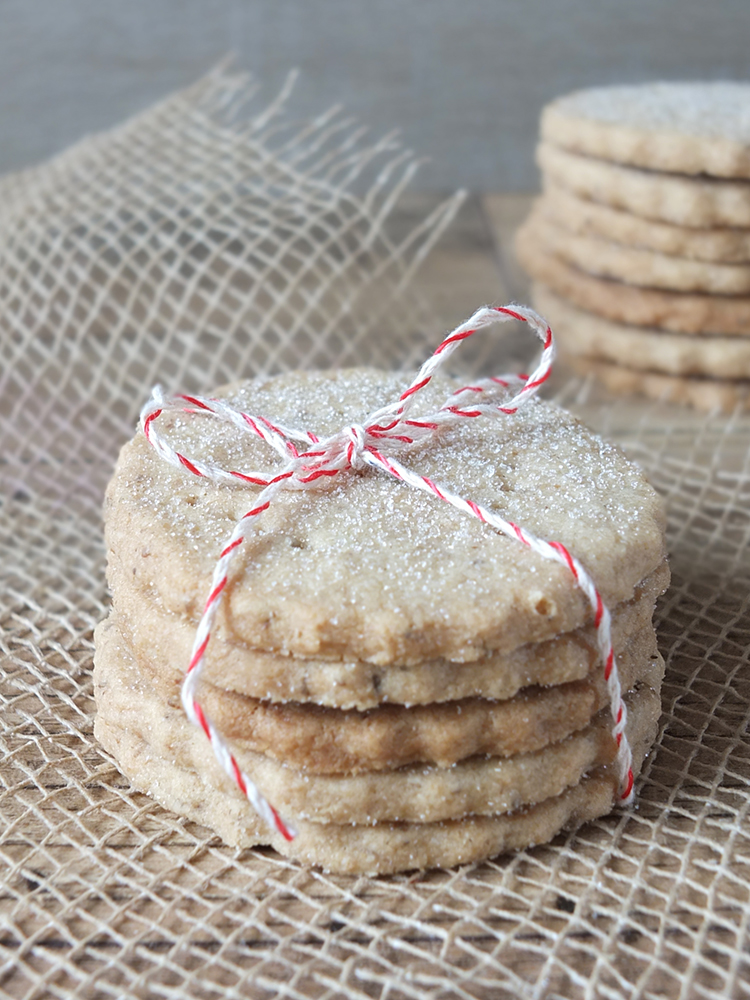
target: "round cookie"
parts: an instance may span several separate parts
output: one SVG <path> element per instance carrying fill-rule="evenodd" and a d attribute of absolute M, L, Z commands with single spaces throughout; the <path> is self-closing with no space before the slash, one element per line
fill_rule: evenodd
<path fill-rule="evenodd" d="M 306 493 L 281 493 L 258 521 L 258 531 L 243 544 L 225 591 L 215 630 L 229 642 L 301 657 L 320 656 L 404 664 L 437 657 L 467 661 L 576 629 L 590 619 L 589 604 L 573 584 L 568 571 L 441 502 L 370 470 Z M 631 599 L 637 585 L 662 561 L 664 517 L 661 501 L 636 468 L 620 453 L 553 405 L 535 402 L 521 408 L 515 416 L 468 420 L 404 454 L 402 460 L 420 474 L 495 510 L 531 531 L 562 542 L 588 568 L 608 606 Z M 158 595 L 165 609 L 195 619 L 205 603 L 216 558 L 236 522 L 251 507 L 258 492 L 244 485 L 220 488 L 163 463 L 139 432 L 123 449 L 107 493 L 105 516 L 110 564 L 146 594 Z M 362 370 L 347 372 L 285 375 L 232 390 L 231 396 L 242 409 L 323 435 L 349 425 L 397 396 L 408 383 L 404 377 Z M 163 426 L 189 457 L 212 456 L 212 461 L 246 472 L 275 465 L 265 445 L 200 417 L 168 417 Z M 458 383 L 436 376 L 414 416 L 441 405 Z"/>
<path fill-rule="evenodd" d="M 707 227 L 718 226 L 750 227 L 750 181 L 733 181 L 654 173 L 572 153 L 549 143 L 541 143 L 537 149 L 537 162 L 544 176 L 582 197 L 642 216 L 683 226 Z"/>
<path fill-rule="evenodd" d="M 750 336 L 750 296 L 721 297 L 704 294 L 673 292 L 644 288 L 593 276 L 569 265 L 549 250 L 537 236 L 533 227 L 524 224 L 517 233 L 515 245 L 519 260 L 531 276 L 581 308 L 609 319 L 638 326 L 657 327 L 674 332 L 690 334 L 717 334 L 723 336 Z"/>
<path fill-rule="evenodd" d="M 269 844 L 280 854 L 333 873 L 378 875 L 417 869 L 454 866 L 549 842 L 560 830 L 573 829 L 612 810 L 617 781 L 606 767 L 596 768 L 576 786 L 557 796 L 532 807 L 496 817 L 475 817 L 435 823 L 379 823 L 372 827 L 299 821 L 296 825 L 297 836 L 290 842 L 268 828 L 234 792 L 225 776 L 217 771 L 208 776 L 153 753 L 143 740 L 123 731 L 123 739 L 115 745 L 108 743 L 120 769 L 133 781 L 135 787 L 150 794 L 164 807 L 214 830 L 225 843 L 242 848 Z M 639 773 L 646 747 L 634 759 L 634 772 Z"/>
<path fill-rule="evenodd" d="M 541 135 L 546 140 L 583 154 L 654 170 L 691 174 L 706 174 L 730 178 L 750 178 L 750 84 L 746 82 L 713 81 L 709 82 L 658 82 L 636 85 L 594 88 L 565 95 L 548 104 L 542 112 Z"/>
<path fill-rule="evenodd" d="M 680 226 L 648 219 L 580 197 L 549 180 L 545 180 L 545 194 L 540 200 L 540 207 L 546 216 L 566 231 L 584 236 L 597 237 L 627 246 L 651 251 L 665 255 L 726 264 L 750 263 L 750 229 L 726 227 L 701 228 L 693 226 Z"/>
<path fill-rule="evenodd" d="M 418 762 L 434 763 L 445 768 L 478 753 L 504 757 L 532 751 L 557 741 L 586 726 L 594 714 L 609 703 L 609 693 L 599 663 L 586 679 L 549 687 L 528 687 L 506 701 L 475 699 L 409 707 L 390 704 L 363 712 L 296 703 L 269 703 L 228 691 L 207 683 L 201 685 L 201 705 L 220 732 L 235 745 L 316 774 L 348 774 L 396 768 Z M 655 652 L 655 633 L 651 625 L 633 637 L 617 659 L 622 688 L 628 690 L 639 677 L 640 666 Z M 156 665 L 141 658 L 139 670 L 167 704 L 180 707 L 179 685 L 165 679 Z M 116 613 L 112 614 L 113 626 L 120 632 Z"/>
<path fill-rule="evenodd" d="M 541 284 L 535 284 L 533 294 L 535 305 L 549 321 L 558 334 L 561 351 L 571 355 L 582 355 L 627 366 L 632 369 L 675 375 L 693 375 L 727 379 L 750 378 L 750 338 L 674 334 L 654 328 L 644 328 L 614 322 L 579 309 Z"/>
<path fill-rule="evenodd" d="M 601 360 L 580 356 L 572 356 L 571 365 L 582 375 L 593 375 L 614 393 L 627 395 L 638 394 L 654 399 L 691 406 L 706 412 L 719 411 L 729 413 L 737 409 L 744 411 L 750 410 L 750 383 L 746 380 L 724 380 L 701 377 L 680 376 L 651 372 L 646 372 Z"/>
<path fill-rule="evenodd" d="M 228 690 L 273 702 L 311 702 L 336 708 L 367 710 L 386 703 L 405 705 L 426 704 L 478 697 L 502 700 L 513 697 L 521 688 L 532 684 L 553 685 L 585 678 L 599 661 L 595 628 L 591 624 L 540 643 L 524 645 L 508 652 L 498 652 L 468 663 L 457 663 L 441 658 L 408 665 L 380 666 L 360 660 L 301 659 L 248 648 L 243 644 L 229 644 L 222 635 L 215 636 L 209 646 L 203 676 L 206 681 Z M 110 582 L 116 595 L 115 605 L 118 621 L 138 657 L 159 664 L 160 672 L 174 684 L 181 683 L 190 657 L 198 622 L 161 609 L 156 602 L 132 587 L 128 579 L 111 574 Z M 669 569 L 666 560 L 637 587 L 633 599 L 612 608 L 612 641 L 616 653 L 623 648 L 631 636 L 650 625 L 656 599 L 669 585 Z"/>
<path fill-rule="evenodd" d="M 492 815 L 508 812 L 553 796 L 578 783 L 585 771 L 613 760 L 615 749 L 609 711 L 605 708 L 583 730 L 542 750 L 509 758 L 475 757 L 447 768 L 425 765 L 347 776 L 312 775 L 278 763 L 261 754 L 237 749 L 238 764 L 286 816 L 319 823 L 434 822 L 470 815 Z M 116 754 L 118 746 L 134 737 L 143 739 L 154 753 L 168 760 L 183 759 L 179 749 L 183 746 L 189 725 L 181 709 L 164 703 L 153 686 L 144 679 L 126 643 L 109 622 L 99 626 L 94 678 L 97 701 L 96 736 Z M 641 740 L 659 713 L 659 696 L 649 684 L 660 685 L 664 662 L 654 652 L 652 665 L 641 671 L 647 679 L 627 696 L 629 738 Z"/>
<path fill-rule="evenodd" d="M 167 808 L 214 829 L 225 842 L 240 847 L 271 845 L 281 854 L 336 873 L 389 874 L 404 870 L 452 866 L 547 842 L 563 829 L 571 829 L 612 810 L 618 779 L 605 765 L 596 768 L 575 786 L 536 805 L 498 816 L 469 816 L 463 819 L 430 823 L 384 822 L 369 826 L 297 821 L 295 838 L 290 842 L 264 824 L 206 751 L 204 736 L 181 718 L 183 729 L 177 736 L 174 754 L 167 756 L 154 750 L 147 739 L 121 727 L 95 726 L 96 735 L 115 756 L 119 766 L 138 788 L 147 792 Z M 634 773 L 638 775 L 646 752 L 655 738 L 658 708 L 651 707 L 652 720 L 641 740 L 631 739 Z M 97 691 L 97 697 L 106 696 L 106 685 Z M 101 657 L 102 644 L 97 645 L 97 657 Z"/>
<path fill-rule="evenodd" d="M 594 275 L 640 286 L 686 292 L 700 292 L 718 295 L 750 295 L 750 264 L 726 264 L 669 256 L 649 250 L 625 246 L 603 238 L 570 233 L 545 216 L 538 201 L 526 224 L 534 229 L 536 237 L 546 245 L 548 249 L 573 266 Z"/>

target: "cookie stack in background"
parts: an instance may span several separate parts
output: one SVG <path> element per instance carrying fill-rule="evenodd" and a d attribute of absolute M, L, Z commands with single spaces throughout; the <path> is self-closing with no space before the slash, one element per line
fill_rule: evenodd
<path fill-rule="evenodd" d="M 96 631 L 96 735 L 136 786 L 181 814 L 211 827 L 232 845 L 270 844 L 285 854 L 332 871 L 378 873 L 458 864 L 539 843 L 612 809 L 618 782 L 609 699 L 590 606 L 567 569 L 438 500 L 374 470 L 347 474 L 329 488 L 279 493 L 236 558 L 211 637 L 199 695 L 208 716 L 232 746 L 240 765 L 298 834 L 291 843 L 265 825 L 216 762 L 204 733 L 186 720 L 179 693 L 218 554 L 259 491 L 245 480 L 221 486 L 164 462 L 140 432 L 122 450 L 108 493 L 105 513 L 112 612 Z M 401 457 L 414 470 L 569 548 L 591 571 L 613 615 L 613 642 L 625 698 L 636 774 L 655 735 L 663 670 L 652 624 L 653 605 L 668 583 L 662 503 L 639 471 L 619 452 L 554 405 L 531 402 L 511 416 L 465 420 Z M 402 376 L 361 369 L 335 373 L 294 374 L 229 388 L 227 397 L 237 409 L 326 436 L 399 396 L 410 383 Z M 186 456 L 250 475 L 274 462 L 267 445 L 237 427 L 175 412 L 162 416 L 163 431 Z M 435 412 L 459 384 L 436 375 L 420 394 L 414 417 Z"/>
<path fill-rule="evenodd" d="M 708 409 L 750 405 L 750 83 L 663 83 L 593 89 L 558 98 L 543 110 L 537 158 L 544 188 L 516 239 L 518 258 L 535 281 L 535 304 L 555 328 L 562 350 L 577 370 L 595 374 L 615 392 L 638 393 Z"/>

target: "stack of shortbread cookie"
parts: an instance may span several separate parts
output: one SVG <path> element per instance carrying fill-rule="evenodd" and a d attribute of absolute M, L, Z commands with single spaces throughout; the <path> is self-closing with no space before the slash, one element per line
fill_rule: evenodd
<path fill-rule="evenodd" d="M 522 264 L 538 282 L 534 299 L 560 335 L 560 343 L 578 369 L 595 373 L 615 391 L 636 392 L 706 408 L 748 405 L 750 380 L 750 83 L 661 83 L 585 90 L 553 101 L 542 113 L 538 161 L 543 175 L 543 193 L 517 237 L 517 251 Z"/>
<path fill-rule="evenodd" d="M 107 496 L 105 515 L 113 610 L 96 634 L 96 734 L 134 784 L 176 812 L 213 828 L 230 845 L 272 844 L 279 852 L 332 871 L 382 873 L 467 862 L 538 843 L 612 809 L 618 785 L 609 701 L 591 608 L 568 569 L 439 500 L 373 469 L 347 472 L 326 487 L 279 493 L 237 555 L 212 634 L 200 694 L 206 714 L 231 744 L 241 766 L 298 835 L 290 842 L 265 825 L 214 759 L 208 739 L 184 716 L 179 690 L 220 550 L 259 490 L 246 480 L 220 486 L 163 462 L 141 431 L 122 450 Z M 569 549 L 589 571 L 613 616 L 612 635 L 628 716 L 627 732 L 636 774 L 655 735 L 663 670 L 651 621 L 655 599 L 668 585 L 662 504 L 637 467 L 555 405 L 531 401 L 512 415 L 468 419 L 403 452 L 400 460 L 424 476 Z M 401 394 L 410 381 L 401 376 L 361 368 L 337 373 L 293 374 L 231 386 L 221 394 L 241 411 L 326 436 L 355 422 Z M 162 416 L 165 432 L 183 454 L 252 476 L 274 459 L 265 443 L 240 429 L 187 413 Z M 437 410 L 459 383 L 438 375 L 422 392 L 413 417 Z"/>

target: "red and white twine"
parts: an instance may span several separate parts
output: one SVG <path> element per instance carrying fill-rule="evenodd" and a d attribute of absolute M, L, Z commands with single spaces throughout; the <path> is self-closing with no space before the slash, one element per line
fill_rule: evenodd
<path fill-rule="evenodd" d="M 554 354 L 553 334 L 544 320 L 530 308 L 517 306 L 481 308 L 446 337 L 399 398 L 371 414 L 363 423 L 347 427 L 323 440 L 310 431 L 286 428 L 262 416 L 243 413 L 225 401 L 185 395 L 165 397 L 157 386 L 141 414 L 142 429 L 148 441 L 165 461 L 215 483 L 256 485 L 262 488 L 250 510 L 237 522 L 216 563 L 210 590 L 198 628 L 182 688 L 182 703 L 189 720 L 204 731 L 219 762 L 267 824 L 289 841 L 296 835 L 238 764 L 228 746 L 202 708 L 196 694 L 215 617 L 222 598 L 232 560 L 259 518 L 282 489 L 312 489 L 317 481 L 343 475 L 349 470 L 370 466 L 442 500 L 567 568 L 592 607 L 613 721 L 612 733 L 616 742 L 620 800 L 625 804 L 632 800 L 633 777 L 631 751 L 625 734 L 626 712 L 611 637 L 610 614 L 587 570 L 560 542 L 540 539 L 520 526 L 408 469 L 396 457 L 404 448 L 462 420 L 500 414 L 513 415 L 549 377 Z M 409 416 L 416 396 L 463 340 L 490 324 L 517 319 L 528 324 L 544 344 L 538 367 L 529 375 L 479 380 L 454 392 L 437 412 L 411 420 Z M 276 473 L 231 471 L 174 450 L 157 431 L 156 420 L 169 411 L 201 413 L 265 440 L 287 463 Z M 499 385 L 517 392 L 499 403 L 489 395 Z"/>

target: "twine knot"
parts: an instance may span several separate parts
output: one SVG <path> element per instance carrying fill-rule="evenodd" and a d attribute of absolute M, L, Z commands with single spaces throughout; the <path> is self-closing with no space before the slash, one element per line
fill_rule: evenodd
<path fill-rule="evenodd" d="M 355 470 L 363 469 L 366 464 L 363 459 L 363 456 L 367 441 L 367 435 L 365 429 L 362 425 L 356 424 L 348 428 L 345 433 L 348 439 L 348 443 L 346 455 L 348 464 Z"/>
<path fill-rule="evenodd" d="M 213 625 L 234 555 L 279 491 L 289 489 L 308 490 L 349 471 L 371 467 L 444 501 L 571 571 L 572 583 L 580 588 L 592 606 L 600 655 L 609 689 L 621 802 L 631 801 L 633 780 L 630 748 L 625 734 L 626 712 L 611 640 L 610 616 L 588 572 L 560 542 L 543 540 L 490 510 L 414 472 L 400 462 L 397 456 L 413 442 L 435 436 L 441 427 L 484 416 L 512 415 L 533 396 L 550 375 L 554 352 L 553 334 L 544 320 L 529 307 L 515 306 L 481 308 L 446 337 L 397 399 L 370 414 L 363 423 L 355 423 L 322 440 L 312 430 L 283 427 L 264 416 L 244 413 L 223 400 L 183 395 L 166 398 L 158 386 L 140 416 L 145 437 L 163 459 L 197 476 L 219 483 L 240 483 L 262 487 L 251 509 L 241 517 L 220 553 L 182 687 L 182 702 L 189 720 L 205 732 L 222 767 L 269 825 L 290 841 L 296 834 L 240 768 L 235 757 L 198 702 L 196 692 Z M 511 320 L 525 321 L 544 345 L 536 368 L 531 374 L 483 379 L 455 390 L 437 411 L 413 419 L 410 414 L 416 397 L 459 344 L 486 326 Z M 280 471 L 255 472 L 225 469 L 173 450 L 153 424 L 166 411 L 202 413 L 262 439 L 286 461 Z"/>

